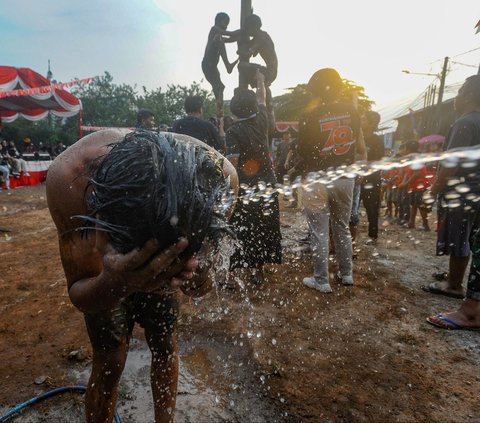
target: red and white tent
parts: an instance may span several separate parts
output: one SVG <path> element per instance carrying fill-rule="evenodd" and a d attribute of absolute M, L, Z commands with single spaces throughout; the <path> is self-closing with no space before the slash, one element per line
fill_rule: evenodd
<path fill-rule="evenodd" d="M 72 82 L 64 84 L 51 84 L 51 81 L 34 71 L 28 68 L 18 68 L 7 66 L 0 66 L 0 115 L 2 123 L 7 123 L 12 122 L 20 116 L 32 121 L 37 121 L 44 118 L 48 115 L 49 111 L 56 116 L 65 117 L 69 117 L 78 114 L 81 110 L 81 102 L 77 97 L 63 89 L 69 86 L 87 82 L 94 78 L 89 78 L 86 80 Z"/>

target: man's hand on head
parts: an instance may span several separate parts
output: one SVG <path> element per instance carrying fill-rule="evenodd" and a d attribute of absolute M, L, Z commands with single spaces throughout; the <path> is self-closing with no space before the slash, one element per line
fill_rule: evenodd
<path fill-rule="evenodd" d="M 208 242 L 204 242 L 200 250 L 196 256 L 197 266 L 193 273 L 192 278 L 183 281 L 181 288 L 183 293 L 189 296 L 197 298 L 203 296 L 210 291 L 213 286 L 212 281 L 208 275 L 213 264 L 214 256 L 213 258 L 214 252 L 211 246 Z"/>
<path fill-rule="evenodd" d="M 125 296 L 129 295 L 134 292 L 158 292 L 173 291 L 181 287 L 184 282 L 193 278 L 195 270 L 198 266 L 198 260 L 191 258 L 186 260 L 180 260 L 179 256 L 188 247 L 188 241 L 182 238 L 174 245 L 164 250 L 159 251 L 158 241 L 150 240 L 141 249 L 135 249 L 126 254 L 122 254 L 115 250 L 111 244 L 107 244 L 104 251 L 103 268 L 102 277 L 113 283 L 113 285 L 123 292 Z"/>

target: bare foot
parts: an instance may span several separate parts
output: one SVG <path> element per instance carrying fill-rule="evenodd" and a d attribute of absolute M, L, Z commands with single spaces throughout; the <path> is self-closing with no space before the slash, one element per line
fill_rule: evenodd
<path fill-rule="evenodd" d="M 463 330 L 480 330 L 480 301 L 470 299 L 466 299 L 459 310 L 440 314 L 427 318 L 427 322 L 433 325 L 444 329 Z"/>

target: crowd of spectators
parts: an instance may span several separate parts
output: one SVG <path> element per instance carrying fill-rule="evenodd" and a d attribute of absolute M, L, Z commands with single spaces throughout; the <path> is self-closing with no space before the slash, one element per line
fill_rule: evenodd
<path fill-rule="evenodd" d="M 0 135 L 0 187 L 6 190 L 10 190 L 10 178 L 18 178 L 22 177 L 29 178 L 30 174 L 28 171 L 28 161 L 51 160 L 65 150 L 66 146 L 61 142 L 53 146 L 47 145 L 41 142 L 34 144 L 29 137 L 24 138 L 23 143 L 17 143 L 13 140 L 6 140 Z"/>

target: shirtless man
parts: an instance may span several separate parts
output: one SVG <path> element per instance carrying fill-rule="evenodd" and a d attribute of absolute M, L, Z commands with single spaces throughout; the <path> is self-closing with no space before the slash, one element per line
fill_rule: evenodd
<path fill-rule="evenodd" d="M 256 87 L 256 74 L 257 68 L 265 76 L 266 96 L 266 103 L 269 116 L 269 120 L 270 130 L 274 125 L 274 119 L 270 86 L 277 77 L 278 65 L 278 61 L 273 41 L 270 36 L 266 31 L 261 30 L 262 24 L 261 18 L 257 15 L 253 14 L 247 17 L 245 21 L 245 31 L 248 37 L 253 37 L 250 41 L 249 50 L 248 54 L 255 57 L 259 53 L 265 64 L 265 66 L 253 63 L 243 62 L 239 65 L 239 72 L 244 73 L 246 79 L 252 87 Z"/>
<path fill-rule="evenodd" d="M 87 423 L 109 423 L 113 420 L 118 384 L 126 360 L 129 342 L 135 321 L 143 326 L 148 345 L 152 353 L 151 378 L 156 423 L 172 422 L 175 408 L 178 371 L 175 325 L 178 308 L 177 289 L 191 296 L 202 296 L 211 288 L 207 265 L 200 266 L 195 254 L 201 244 L 204 251 L 208 245 L 189 233 L 179 234 L 182 213 L 199 206 L 202 211 L 207 197 L 218 199 L 204 179 L 210 179 L 209 169 L 216 169 L 213 185 L 217 187 L 228 180 L 232 189 L 237 190 L 236 174 L 232 165 L 214 150 L 188 136 L 140 131 L 130 134 L 125 130 L 105 130 L 87 136 L 58 156 L 49 169 L 47 181 L 47 198 L 50 211 L 58 232 L 60 252 L 71 302 L 83 313 L 93 350 L 93 365 L 85 400 Z M 202 200 L 188 200 L 183 212 L 176 196 L 186 184 L 184 192 L 189 193 L 188 164 L 206 197 Z M 192 154 L 179 155 L 181 151 L 192 153 L 192 144 L 204 146 L 202 162 L 187 163 Z M 215 221 L 211 214 L 196 216 L 198 221 L 211 218 L 207 231 L 226 220 L 226 214 Z M 172 142 L 184 145 L 172 148 Z"/>
<path fill-rule="evenodd" d="M 239 35 L 239 31 L 230 32 L 226 30 L 230 21 L 229 17 L 226 13 L 220 12 L 215 16 L 215 24 L 210 30 L 202 64 L 202 70 L 208 82 L 211 84 L 216 101 L 217 109 L 217 117 L 223 118 L 223 94 L 225 87 L 220 78 L 218 67 L 219 60 L 221 56 L 229 75 L 237 63 L 238 59 L 231 63 L 229 63 L 224 42 L 233 42 L 237 41 L 237 36 Z"/>

